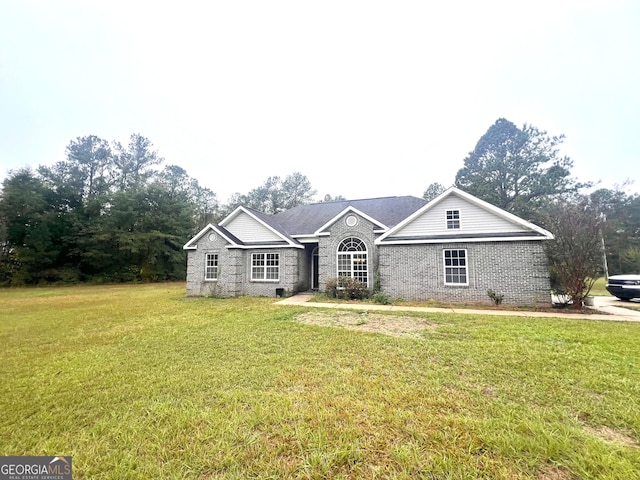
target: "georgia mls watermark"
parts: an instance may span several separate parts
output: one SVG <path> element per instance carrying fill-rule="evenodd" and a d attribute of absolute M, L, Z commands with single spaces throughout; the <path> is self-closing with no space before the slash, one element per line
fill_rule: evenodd
<path fill-rule="evenodd" d="M 0 480 L 72 480 L 72 456 L 0 456 Z"/>

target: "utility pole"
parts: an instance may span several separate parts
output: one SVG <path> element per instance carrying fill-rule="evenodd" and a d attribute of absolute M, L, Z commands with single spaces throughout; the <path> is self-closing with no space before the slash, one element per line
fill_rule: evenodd
<path fill-rule="evenodd" d="M 602 212 L 600 216 L 601 218 L 601 224 L 599 229 L 600 233 L 601 240 L 601 244 L 603 259 L 603 267 L 605 279 L 608 279 L 609 275 L 605 244 L 603 230 L 603 225 L 606 220 L 606 215 Z"/>

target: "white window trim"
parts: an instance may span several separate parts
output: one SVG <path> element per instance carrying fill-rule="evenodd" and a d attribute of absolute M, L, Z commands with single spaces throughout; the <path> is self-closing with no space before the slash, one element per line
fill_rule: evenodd
<path fill-rule="evenodd" d="M 462 228 L 462 213 L 461 209 L 457 208 L 448 208 L 450 209 L 445 209 L 445 229 L 448 230 L 461 230 Z M 458 224 L 458 228 L 449 228 L 449 223 L 448 225 L 449 219 L 446 217 L 448 216 L 448 212 L 455 212 L 457 211 L 458 213 L 458 218 L 457 220 Z"/>
<path fill-rule="evenodd" d="M 276 283 L 280 282 L 280 252 L 256 252 L 251 254 L 249 267 L 250 271 L 250 282 L 263 282 Z M 275 279 L 266 278 L 267 274 L 267 255 L 276 255 L 278 260 L 277 271 L 277 278 Z M 260 268 L 262 268 L 263 276 L 259 278 L 254 277 L 254 257 L 258 255 L 263 256 L 264 258 L 264 265 Z"/>
<path fill-rule="evenodd" d="M 205 252 L 204 273 L 204 282 L 213 282 L 218 281 L 219 273 L 219 256 L 218 252 Z M 215 255 L 216 259 L 216 265 L 214 266 L 215 270 L 215 277 L 210 278 L 207 276 L 209 267 L 208 263 L 208 259 L 210 255 Z"/>
<path fill-rule="evenodd" d="M 442 250 L 443 266 L 443 271 L 444 285 L 449 286 L 469 286 L 469 263 L 468 250 L 463 248 L 447 248 Z M 445 253 L 448 251 L 465 251 L 465 267 L 448 267 L 446 264 L 446 258 Z M 453 282 L 447 282 L 447 268 L 464 268 L 466 281 L 465 283 Z"/>
<path fill-rule="evenodd" d="M 368 249 L 366 243 L 358 237 L 352 236 L 343 239 L 338 245 L 336 251 L 336 276 L 339 277 L 341 272 L 346 272 L 346 270 L 340 270 L 339 265 L 339 259 L 341 255 L 349 255 L 349 260 L 350 268 L 348 277 L 353 278 L 360 281 L 358 276 L 354 275 L 355 271 L 354 268 L 354 254 L 360 255 L 365 254 L 366 267 L 365 274 L 366 272 L 365 282 L 363 282 L 368 288 L 369 284 L 369 260 Z M 354 238 L 360 241 L 364 248 L 364 250 L 356 251 L 340 251 L 340 248 L 346 240 L 352 238 Z M 364 272 L 361 269 L 358 273 Z"/>

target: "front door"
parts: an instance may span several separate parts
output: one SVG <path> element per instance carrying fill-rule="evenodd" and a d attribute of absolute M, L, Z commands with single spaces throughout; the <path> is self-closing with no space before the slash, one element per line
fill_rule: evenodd
<path fill-rule="evenodd" d="M 319 290 L 319 256 L 318 247 L 315 247 L 312 252 L 311 273 L 311 286 L 312 290 Z"/>

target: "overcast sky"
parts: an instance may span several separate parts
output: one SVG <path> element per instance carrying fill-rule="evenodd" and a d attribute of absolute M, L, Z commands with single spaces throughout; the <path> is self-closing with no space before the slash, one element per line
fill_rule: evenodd
<path fill-rule="evenodd" d="M 450 186 L 466 155 L 497 118 L 504 117 L 521 127 L 524 122 L 567 138 L 561 151 L 574 160 L 574 176 L 612 187 L 640 174 L 640 1 L 494 1 L 246 1 L 57 1 L 0 0 L 0 179 L 11 169 L 48 164 L 64 159 L 66 145 L 78 136 L 92 135 L 125 143 L 132 132 L 148 137 L 167 164 L 178 164 L 225 202 L 233 192 L 245 193 L 275 175 L 283 177 L 297 171 L 307 176 L 318 193 L 358 198 L 408 194 L 420 196 L 432 181 Z"/>

